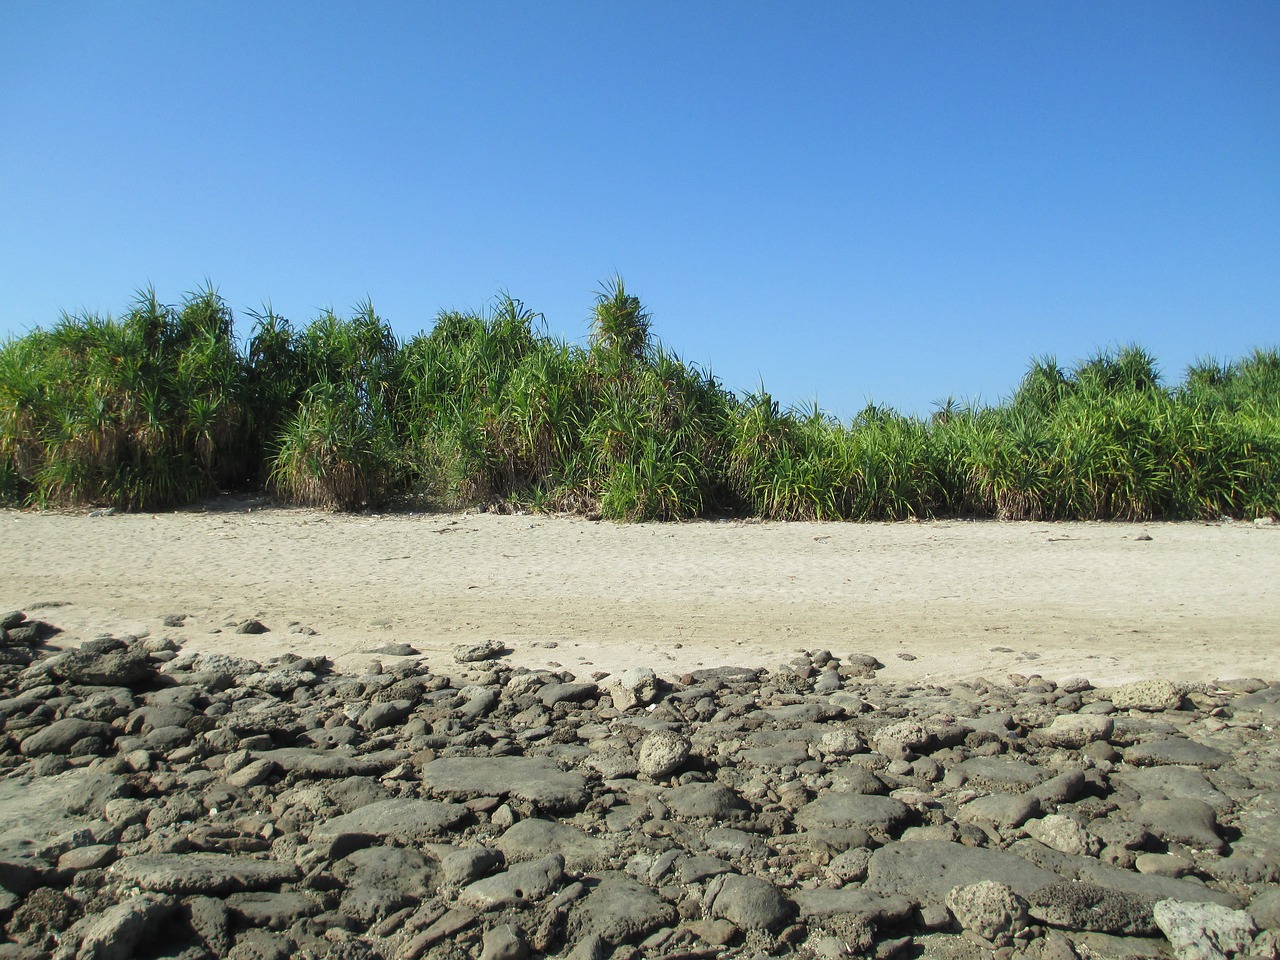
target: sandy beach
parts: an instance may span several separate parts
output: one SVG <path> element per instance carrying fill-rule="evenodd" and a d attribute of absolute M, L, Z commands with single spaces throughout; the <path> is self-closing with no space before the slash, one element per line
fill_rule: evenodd
<path fill-rule="evenodd" d="M 776 665 L 803 649 L 872 654 L 885 664 L 882 680 L 920 682 L 1036 674 L 1055 679 L 1081 675 L 1101 684 L 1152 676 L 1187 681 L 1280 675 L 1280 527 L 1247 523 L 1152 524 L 937 522 L 874 524 L 718 522 L 627 526 L 568 518 L 479 514 L 339 515 L 224 499 L 196 512 L 99 516 L 7 511 L 0 515 L 0 605 L 29 612 L 64 629 L 53 643 L 67 646 L 104 633 L 168 633 L 189 649 L 231 652 L 261 660 L 287 652 L 327 654 L 348 670 L 380 656 L 368 652 L 391 642 L 409 642 L 437 669 L 448 669 L 454 645 L 496 638 L 511 648 L 510 662 L 533 667 L 561 667 L 583 676 L 640 664 L 674 676 L 702 665 Z M 258 617 L 271 631 L 254 637 L 235 633 L 235 624 Z M 174 612 L 189 615 L 184 627 L 165 628 L 161 618 Z"/>

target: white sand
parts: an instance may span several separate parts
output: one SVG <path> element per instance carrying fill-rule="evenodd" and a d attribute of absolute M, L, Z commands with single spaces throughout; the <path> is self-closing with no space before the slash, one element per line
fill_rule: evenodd
<path fill-rule="evenodd" d="M 1280 527 L 1250 524 L 1071 524 L 944 521 L 900 524 L 712 523 L 628 526 L 548 517 L 479 515 L 345 516 L 224 501 L 206 511 L 100 517 L 0 511 L 0 607 L 24 609 L 65 629 L 54 643 L 68 645 L 107 632 L 168 633 L 189 648 L 233 652 L 260 660 L 289 651 L 327 654 L 350 670 L 374 658 L 365 651 L 395 640 L 414 644 L 436 669 L 452 668 L 451 647 L 494 637 L 514 648 L 511 663 L 560 666 L 580 675 L 646 664 L 667 675 L 723 664 L 775 666 L 803 648 L 873 654 L 887 665 L 880 678 L 912 681 L 1038 674 L 1059 679 L 1080 674 L 1102 684 L 1155 675 L 1189 681 L 1243 677 L 1280 678 Z M 225 626 L 258 616 L 272 632 L 246 637 Z M 166 613 L 190 614 L 186 627 L 163 628 Z M 315 637 L 289 632 L 291 620 L 312 626 Z"/>

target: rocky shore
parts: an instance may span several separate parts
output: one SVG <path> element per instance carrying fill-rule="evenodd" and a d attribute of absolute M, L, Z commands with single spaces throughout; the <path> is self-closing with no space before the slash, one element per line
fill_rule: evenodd
<path fill-rule="evenodd" d="M 31 613 L 0 618 L 0 959 L 235 958 L 571 958 L 836 957 L 1277 957 L 1280 928 L 1280 683 L 1246 679 L 1179 686 L 1157 678 L 1110 689 L 1017 675 L 938 687 L 881 684 L 873 657 L 811 650 L 771 670 L 722 667 L 665 679 L 642 667 L 594 678 L 509 667 L 496 643 L 457 649 L 453 663 L 431 663 L 394 643 L 365 675 L 338 674 L 324 657 L 253 659 L 255 621 L 243 623 L 245 657 L 182 651 L 183 616 L 158 616 L 150 636 L 101 637 L 58 650 L 56 625 Z"/>

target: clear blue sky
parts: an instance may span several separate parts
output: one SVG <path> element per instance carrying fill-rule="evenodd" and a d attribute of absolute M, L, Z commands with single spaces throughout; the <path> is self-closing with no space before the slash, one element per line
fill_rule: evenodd
<path fill-rule="evenodd" d="M 299 325 L 328 305 L 342 312 L 367 295 L 402 338 L 429 327 L 440 308 L 479 308 L 504 289 L 546 315 L 551 333 L 582 340 L 594 290 L 616 270 L 649 307 L 662 342 L 741 392 L 763 383 L 783 404 L 811 402 L 847 419 L 869 399 L 923 414 L 945 395 L 994 401 L 1012 390 L 1031 356 L 1052 353 L 1069 362 L 1108 345 L 1136 341 L 1154 352 L 1172 379 L 1197 357 L 1234 358 L 1280 338 L 1280 2 L 950 3 L 824 2 L 105 3 L 8 0 L 0 5 L 0 335 L 52 323 L 63 309 L 122 313 L 136 288 L 151 284 L 168 303 L 210 278 L 240 318 L 266 300 Z"/>

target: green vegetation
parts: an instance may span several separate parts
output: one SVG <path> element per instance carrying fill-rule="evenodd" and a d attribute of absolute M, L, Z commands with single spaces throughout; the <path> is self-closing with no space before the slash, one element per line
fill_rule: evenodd
<path fill-rule="evenodd" d="M 401 344 L 368 302 L 346 319 L 327 311 L 300 330 L 268 308 L 257 314 L 247 342 L 237 343 L 231 311 L 208 284 L 171 308 L 144 290 L 121 319 L 77 314 L 0 345 L 0 499 L 9 504 L 157 509 L 192 503 L 219 490 L 266 487 L 283 501 L 344 510 L 413 503 L 572 512 L 621 520 L 679 520 L 717 512 L 777 519 L 898 519 L 944 515 L 1025 519 L 1186 519 L 1280 515 L 1280 350 L 1260 351 L 1233 363 L 1200 362 L 1176 385 L 1162 383 L 1154 359 L 1135 346 L 1106 352 L 1066 369 L 1049 357 L 1034 362 L 1011 398 L 994 407 L 971 407 L 947 401 L 925 420 L 871 404 L 846 425 L 813 409 L 783 411 L 765 390 L 739 397 L 655 341 L 642 303 L 616 277 L 596 296 L 586 348 L 548 337 L 541 316 L 505 294 L 483 313 L 441 313 L 431 330 Z"/>

